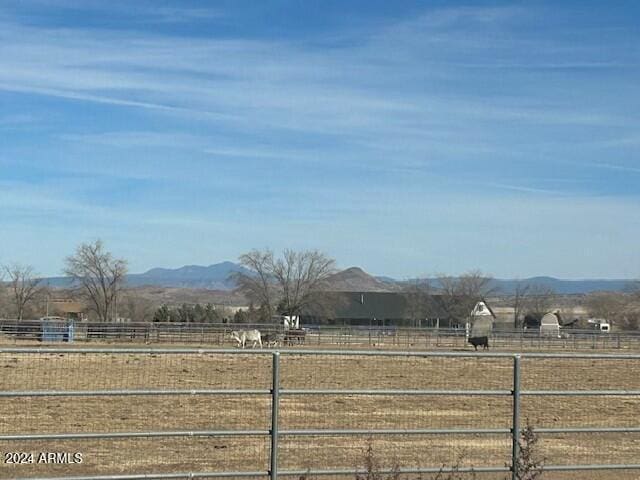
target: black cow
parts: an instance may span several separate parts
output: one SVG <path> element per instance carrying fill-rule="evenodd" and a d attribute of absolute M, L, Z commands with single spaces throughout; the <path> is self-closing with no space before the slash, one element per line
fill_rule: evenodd
<path fill-rule="evenodd" d="M 473 348 L 477 351 L 478 346 L 482 346 L 484 351 L 484 349 L 488 350 L 489 349 L 489 345 L 488 336 L 484 336 L 480 337 L 472 337 L 468 339 L 468 343 L 469 343 L 475 347 Z"/>

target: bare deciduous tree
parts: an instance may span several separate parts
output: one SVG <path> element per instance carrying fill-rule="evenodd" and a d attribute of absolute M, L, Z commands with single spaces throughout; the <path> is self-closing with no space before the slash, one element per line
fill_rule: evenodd
<path fill-rule="evenodd" d="M 479 270 L 474 270 L 457 277 L 446 276 L 442 275 L 438 276 L 439 287 L 443 298 L 443 305 L 452 319 L 462 321 L 468 318 L 473 308 L 478 301 L 497 292 L 497 288 L 493 284 L 493 278 L 485 274 Z"/>
<path fill-rule="evenodd" d="M 517 281 L 515 287 L 513 299 L 514 319 L 514 328 L 517 329 L 519 328 L 521 324 L 520 322 L 526 307 L 526 300 L 530 290 L 531 286 L 527 284 Z"/>
<path fill-rule="evenodd" d="M 262 251 L 254 250 L 240 257 L 240 263 L 252 272 L 248 274 L 239 272 L 233 275 L 241 290 L 250 300 L 268 310 L 270 314 L 277 313 L 288 315 L 299 315 L 305 308 L 315 306 L 321 300 L 323 283 L 334 270 L 334 260 L 317 250 L 303 251 L 284 250 L 282 258 L 275 258 L 273 253 L 269 250 Z"/>
<path fill-rule="evenodd" d="M 98 317 L 102 321 L 108 321 L 116 316 L 116 305 L 118 293 L 124 283 L 127 270 L 127 262 L 122 259 L 115 259 L 110 252 L 106 252 L 101 239 L 91 243 L 84 243 L 78 246 L 74 255 L 67 257 L 65 261 L 66 265 L 64 273 L 79 284 Z"/>
<path fill-rule="evenodd" d="M 556 293 L 553 288 L 542 285 L 534 285 L 529 288 L 526 296 L 523 300 L 523 310 L 525 314 L 530 315 L 538 319 L 542 318 L 552 308 Z"/>
<path fill-rule="evenodd" d="M 135 292 L 128 291 L 123 295 L 123 299 L 119 303 L 121 307 L 122 316 L 136 322 L 148 322 L 152 320 L 156 309 L 151 301 L 148 300 L 135 295 Z"/>
<path fill-rule="evenodd" d="M 239 257 L 240 264 L 249 270 L 251 274 L 246 274 L 242 272 L 235 272 L 231 275 L 242 292 L 246 297 L 267 312 L 269 317 L 274 314 L 277 303 L 277 291 L 273 276 L 274 264 L 274 255 L 272 251 L 268 250 L 260 251 L 255 249 L 247 253 L 243 254 Z"/>
<path fill-rule="evenodd" d="M 408 282 L 403 291 L 406 301 L 406 308 L 405 315 L 412 323 L 414 327 L 420 326 L 420 321 L 426 318 L 429 313 L 430 301 L 430 297 L 432 293 L 432 288 L 428 279 L 415 279 Z"/>
<path fill-rule="evenodd" d="M 36 277 L 31 266 L 17 264 L 13 264 L 9 266 L 4 266 L 4 270 L 7 276 L 9 287 L 16 313 L 16 316 L 19 321 L 23 319 L 23 315 L 28 304 L 34 300 L 43 290 L 40 284 L 42 279 Z"/>
<path fill-rule="evenodd" d="M 273 274 L 276 279 L 281 295 L 279 306 L 282 312 L 287 315 L 299 315 L 304 308 L 319 301 L 317 297 L 325 280 L 334 270 L 335 261 L 317 250 L 297 252 L 290 250 L 285 250 L 282 257 L 275 262 Z"/>
<path fill-rule="evenodd" d="M 624 309 L 625 300 L 623 295 L 612 292 L 596 292 L 588 295 L 585 302 L 587 309 L 592 317 L 611 320 L 618 316 L 620 312 Z"/>
<path fill-rule="evenodd" d="M 605 319 L 619 328 L 626 330 L 637 330 L 640 326 L 640 298 L 636 292 L 629 293 L 597 292 L 589 295 L 585 302 L 590 315 L 597 318 Z"/>

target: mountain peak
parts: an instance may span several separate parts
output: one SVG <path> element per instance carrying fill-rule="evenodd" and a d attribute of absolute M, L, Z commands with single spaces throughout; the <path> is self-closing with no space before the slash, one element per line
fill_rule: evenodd
<path fill-rule="evenodd" d="M 335 291 L 348 291 L 371 292 L 376 292 L 391 291 L 390 286 L 380 281 L 367 273 L 359 267 L 354 266 L 331 275 L 326 281 L 327 289 Z"/>
<path fill-rule="evenodd" d="M 339 274 L 344 275 L 353 275 L 366 276 L 370 276 L 361 268 L 356 266 L 353 266 L 348 268 L 337 273 Z"/>

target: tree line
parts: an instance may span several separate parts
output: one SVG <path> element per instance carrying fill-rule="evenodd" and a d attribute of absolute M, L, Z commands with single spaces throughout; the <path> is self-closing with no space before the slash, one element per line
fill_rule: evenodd
<path fill-rule="evenodd" d="M 334 259 L 319 250 L 298 251 L 287 249 L 278 256 L 271 250 L 253 250 L 239 256 L 239 263 L 247 270 L 232 274 L 238 288 L 250 304 L 248 310 L 239 310 L 232 315 L 209 304 L 200 305 L 156 306 L 124 289 L 129 262 L 108 252 L 101 240 L 80 244 L 72 255 L 66 257 L 63 272 L 69 279 L 76 295 L 98 321 L 110 321 L 122 316 L 138 321 L 215 322 L 258 323 L 269 321 L 275 315 L 298 315 L 311 312 L 317 317 L 331 317 L 336 306 L 336 296 L 330 294 L 329 277 L 336 271 Z M 438 275 L 435 281 L 415 280 L 405 282 L 401 292 L 406 300 L 406 319 L 418 323 L 427 314 L 433 296 L 437 296 L 441 306 L 451 319 L 466 319 L 477 301 L 499 294 L 491 277 L 477 269 L 458 276 Z M 20 320 L 33 313 L 35 304 L 43 305 L 43 298 L 50 294 L 30 265 L 10 264 L 0 268 L 0 297 L 5 299 L 6 307 L 0 311 L 5 317 L 9 314 Z M 586 296 L 585 303 L 591 316 L 605 318 L 621 329 L 638 329 L 640 325 L 640 288 L 626 293 L 596 293 Z M 520 329 L 526 316 L 539 319 L 553 307 L 557 296 L 550 288 L 518 282 L 513 295 L 508 296 L 508 303 L 513 309 L 513 326 Z"/>

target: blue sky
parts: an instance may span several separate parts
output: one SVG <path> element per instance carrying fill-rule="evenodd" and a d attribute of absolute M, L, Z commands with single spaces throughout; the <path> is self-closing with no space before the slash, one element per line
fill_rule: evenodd
<path fill-rule="evenodd" d="M 112 252 L 129 260 L 131 271 L 233 260 L 250 248 L 318 248 L 335 257 L 340 267 L 358 265 L 372 273 L 404 278 L 435 273 L 457 274 L 476 267 L 503 279 L 543 274 L 567 278 L 636 278 L 640 276 L 640 37 L 638 2 L 548 2 L 230 1 L 203 1 L 1 0 L 0 13 L 0 262 L 31 263 L 42 275 L 60 274 L 64 259 L 80 242 L 102 238 Z"/>

